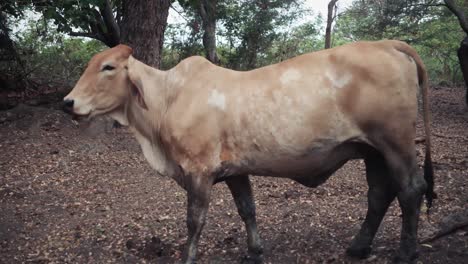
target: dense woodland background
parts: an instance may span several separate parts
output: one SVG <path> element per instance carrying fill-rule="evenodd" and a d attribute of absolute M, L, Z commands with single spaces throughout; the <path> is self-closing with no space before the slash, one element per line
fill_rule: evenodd
<path fill-rule="evenodd" d="M 101 50 L 122 43 L 128 44 L 134 48 L 136 57 L 151 65 L 164 69 L 170 68 L 186 57 L 193 55 L 202 55 L 222 66 L 238 70 L 247 70 L 281 61 L 296 55 L 359 40 L 399 39 L 408 42 L 418 50 L 428 68 L 433 84 L 445 86 L 462 85 L 463 77 L 457 53 L 468 29 L 464 14 L 468 11 L 468 0 L 356 0 L 344 10 L 337 11 L 338 0 L 330 0 L 328 16 L 324 17 L 315 10 L 306 9 L 305 0 L 243 0 L 239 1 L 221 0 L 143 0 L 133 1 L 111 0 L 17 0 L 5 0 L 0 6 L 0 108 L 9 108 L 25 98 L 38 98 L 42 95 L 57 93 L 62 94 L 71 88 L 92 55 Z M 180 22 L 168 23 L 168 11 L 179 13 Z"/>
<path fill-rule="evenodd" d="M 355 0 L 345 7 L 344 0 L 329 0 L 328 13 L 322 16 L 314 8 L 314 0 L 0 0 L 0 111 L 0 137 L 0 263 L 180 263 L 186 236 L 186 194 L 173 180 L 156 176 L 141 153 L 140 147 L 127 129 L 114 129 L 110 120 L 98 119 L 89 124 L 77 124 L 60 109 L 60 100 L 70 91 L 91 57 L 101 50 L 123 43 L 133 46 L 135 57 L 155 67 L 169 69 L 188 56 L 201 55 L 219 65 L 238 70 L 246 70 L 278 62 L 297 55 L 360 40 L 399 39 L 408 42 L 418 50 L 429 70 L 431 85 L 429 93 L 432 119 L 431 128 L 436 191 L 438 195 L 430 215 L 422 213 L 419 225 L 419 263 L 468 263 L 468 115 L 462 67 L 468 65 L 468 24 L 465 16 L 468 12 L 468 0 Z M 356 263 L 347 258 L 344 252 L 363 221 L 367 208 L 365 169 L 363 161 L 351 161 L 319 188 L 307 188 L 293 181 L 252 176 L 260 234 L 265 246 L 265 263 Z M 199 263 L 242 263 L 246 248 L 244 227 L 226 184 L 216 184 L 214 189 L 207 222 L 199 249 Z M 398 204 L 394 201 L 375 240 L 372 255 L 361 263 L 390 264 L 399 240 L 401 215 Z M 421 165 L 424 153 L 422 118 L 417 121 L 417 155 Z M 171 19 L 169 13 L 175 14 L 178 19 Z"/>

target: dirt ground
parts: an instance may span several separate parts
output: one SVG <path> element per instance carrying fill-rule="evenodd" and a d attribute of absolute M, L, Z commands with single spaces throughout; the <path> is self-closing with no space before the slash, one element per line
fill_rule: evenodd
<path fill-rule="evenodd" d="M 186 238 L 185 215 L 186 193 L 170 179 L 156 176 L 144 159 L 136 142 L 125 128 L 114 129 L 110 121 L 98 120 L 86 128 L 80 128 L 58 109 L 22 106 L 0 113 L 0 263 L 175 263 L 181 260 L 182 248 Z M 390 263 L 392 255 L 398 245 L 401 219 L 396 201 L 387 214 L 376 238 L 371 256 L 367 260 L 357 261 L 345 257 L 344 251 L 357 231 L 365 215 L 367 206 L 366 187 L 362 161 L 352 161 L 342 168 L 326 183 L 315 189 L 306 188 L 290 180 L 258 177 L 253 177 L 259 229 L 265 248 L 264 253 L 265 263 Z M 433 156 L 435 169 L 436 191 L 439 196 L 429 218 L 424 213 L 421 218 L 419 238 L 424 239 L 459 222 L 468 220 L 468 109 L 463 105 L 463 88 L 432 88 L 431 93 L 431 105 L 433 117 Z M 226 185 L 218 183 L 214 188 L 210 210 L 199 248 L 199 263 L 239 263 L 246 251 L 245 230 Z M 419 263 L 468 263 L 468 227 L 457 230 L 432 242 L 421 245 Z M 424 144 L 418 144 L 418 155 L 421 161 Z M 422 136 L 422 123 L 418 122 L 418 133 Z"/>

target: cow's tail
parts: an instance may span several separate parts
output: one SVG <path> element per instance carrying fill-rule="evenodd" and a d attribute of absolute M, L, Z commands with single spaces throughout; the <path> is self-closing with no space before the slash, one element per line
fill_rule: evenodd
<path fill-rule="evenodd" d="M 415 62 L 417 66 L 417 70 L 419 82 L 419 85 L 422 91 L 423 110 L 423 114 L 425 134 L 426 151 L 425 155 L 424 166 L 424 177 L 427 184 L 427 189 L 425 195 L 427 203 L 427 207 L 429 208 L 432 206 L 433 200 L 438 197 L 434 191 L 434 174 L 432 161 L 431 156 L 431 149 L 430 126 L 429 100 L 428 97 L 428 76 L 424 64 L 422 60 L 415 50 L 410 46 L 404 42 L 396 41 L 392 41 L 393 46 L 399 51 L 404 53 L 412 58 Z"/>

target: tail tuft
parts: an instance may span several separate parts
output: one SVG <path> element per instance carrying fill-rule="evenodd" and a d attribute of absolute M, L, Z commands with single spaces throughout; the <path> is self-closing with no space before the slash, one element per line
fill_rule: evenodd
<path fill-rule="evenodd" d="M 435 199 L 437 199 L 437 195 L 434 191 L 434 178 L 433 167 L 431 159 L 426 154 L 426 157 L 424 163 L 424 178 L 427 184 L 427 189 L 425 194 L 427 206 L 429 210 L 432 206 L 434 198 Z"/>

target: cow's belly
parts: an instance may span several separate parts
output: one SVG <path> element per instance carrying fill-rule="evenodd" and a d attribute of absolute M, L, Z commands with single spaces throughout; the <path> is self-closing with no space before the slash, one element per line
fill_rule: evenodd
<path fill-rule="evenodd" d="M 342 142 L 335 142 L 316 147 L 307 148 L 304 153 L 298 156 L 294 155 L 278 160 L 272 159 L 270 166 L 280 173 L 287 171 L 294 172 L 295 170 L 299 174 L 304 171 L 318 171 L 330 164 L 338 160 L 356 158 L 359 152 L 360 141 L 356 139 L 352 139 Z M 264 158 L 268 157 L 261 157 Z"/>
<path fill-rule="evenodd" d="M 292 179 L 308 187 L 315 187 L 326 181 L 331 175 L 348 161 L 352 159 L 364 158 L 372 148 L 363 140 L 354 138 L 341 142 L 329 142 L 329 144 L 316 147 L 309 148 L 308 151 L 300 155 L 283 155 L 285 156 L 269 155 L 266 153 L 260 153 L 247 157 L 239 163 L 235 165 L 230 164 L 225 167 L 229 167 L 228 173 L 224 173 L 221 177 L 225 177 L 240 174 L 250 174 L 254 175 L 279 177 Z"/>

